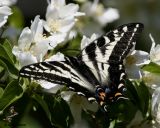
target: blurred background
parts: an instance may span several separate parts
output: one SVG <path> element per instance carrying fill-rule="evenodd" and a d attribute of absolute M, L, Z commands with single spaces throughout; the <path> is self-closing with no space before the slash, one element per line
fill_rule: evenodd
<path fill-rule="evenodd" d="M 144 24 L 145 28 L 140 39 L 139 43 L 137 43 L 137 49 L 145 50 L 148 51 L 150 50 L 151 42 L 150 38 L 149 37 L 149 33 L 151 33 L 156 43 L 159 43 L 160 41 L 160 1 L 158 0 L 100 0 L 99 2 L 103 3 L 103 4 L 106 8 L 111 7 L 118 9 L 120 16 L 121 17 L 117 20 L 113 22 L 106 25 L 106 31 L 110 30 L 120 25 L 131 22 L 140 22 Z M 31 19 L 32 21 L 36 15 L 40 15 L 42 17 L 40 18 L 45 18 L 46 9 L 47 5 L 47 0 L 18 0 L 17 2 L 17 6 L 19 7 L 23 14 L 25 19 L 25 26 L 30 26 Z M 77 2 L 73 0 L 72 1 L 70 0 L 66 1 L 68 3 L 72 2 L 77 3 Z"/>

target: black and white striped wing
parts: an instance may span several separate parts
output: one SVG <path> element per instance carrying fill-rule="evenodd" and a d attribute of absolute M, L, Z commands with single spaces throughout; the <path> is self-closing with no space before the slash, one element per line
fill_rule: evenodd
<path fill-rule="evenodd" d="M 97 80 L 101 82 L 102 83 L 106 83 L 111 79 L 114 77 L 115 79 L 119 79 L 118 77 L 120 77 L 117 73 L 123 72 L 124 71 L 123 66 L 123 61 L 135 44 L 137 37 L 141 32 L 143 28 L 143 24 L 139 23 L 132 23 L 128 24 L 125 24 L 112 31 L 109 32 L 103 36 L 97 39 L 88 45 L 82 52 L 80 57 L 84 62 L 92 71 L 95 76 L 96 76 Z"/>
<path fill-rule="evenodd" d="M 21 77 L 24 77 L 36 80 L 42 80 L 53 83 L 58 84 L 65 85 L 76 92 L 81 95 L 85 95 L 87 98 L 94 97 L 95 91 L 95 87 L 92 83 L 99 84 L 94 77 L 91 71 L 90 73 L 87 66 L 83 64 L 83 62 L 77 60 L 77 58 L 71 57 L 65 57 L 65 61 L 54 61 L 42 62 L 29 65 L 25 66 L 21 69 L 19 73 Z M 91 79 L 92 78 L 94 79 Z"/>

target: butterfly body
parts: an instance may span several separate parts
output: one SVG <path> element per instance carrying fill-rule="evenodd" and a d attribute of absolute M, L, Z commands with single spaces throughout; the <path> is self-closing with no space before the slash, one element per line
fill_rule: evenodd
<path fill-rule="evenodd" d="M 141 32 L 143 28 L 143 24 L 139 23 L 131 23 L 129 24 L 125 24 L 112 31 L 111 31 L 95 40 L 92 42 L 81 51 L 80 55 L 76 57 L 72 57 L 66 56 L 63 61 L 54 61 L 42 62 L 25 66 L 20 70 L 20 76 L 30 78 L 37 80 L 44 80 L 49 82 L 67 86 L 79 94 L 85 96 L 89 100 L 96 100 L 107 112 L 106 108 L 106 103 L 112 102 L 116 101 L 120 99 L 125 99 L 122 92 L 126 91 L 125 85 L 124 81 L 126 78 L 125 68 L 123 62 L 126 57 L 131 50 L 135 45 L 137 37 Z"/>

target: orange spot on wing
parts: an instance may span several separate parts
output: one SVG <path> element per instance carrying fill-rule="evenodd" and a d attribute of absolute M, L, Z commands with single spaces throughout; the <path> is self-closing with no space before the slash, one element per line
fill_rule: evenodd
<path fill-rule="evenodd" d="M 103 106 L 104 102 L 102 100 L 100 103 L 100 106 Z"/>
<path fill-rule="evenodd" d="M 103 102 L 105 98 L 105 96 L 106 96 L 104 92 L 100 92 L 102 93 L 99 93 L 99 97 Z"/>
<path fill-rule="evenodd" d="M 115 94 L 115 98 L 117 96 L 121 96 L 122 94 L 123 93 L 118 92 L 116 93 Z"/>

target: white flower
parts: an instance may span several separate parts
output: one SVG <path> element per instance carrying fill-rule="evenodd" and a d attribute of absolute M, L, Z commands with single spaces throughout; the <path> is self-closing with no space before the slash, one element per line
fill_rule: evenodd
<path fill-rule="evenodd" d="M 67 40 L 67 34 L 65 33 L 54 33 L 49 37 L 48 38 L 49 42 L 49 46 L 48 49 L 53 49 L 54 48 L 59 44 Z"/>
<path fill-rule="evenodd" d="M 0 27 L 1 27 L 7 22 L 8 16 L 12 14 L 11 9 L 7 6 L 1 6 L 0 9 Z"/>
<path fill-rule="evenodd" d="M 76 38 L 77 34 L 77 31 L 73 29 L 73 30 L 70 31 L 68 37 L 69 40 L 71 40 L 75 38 Z"/>
<path fill-rule="evenodd" d="M 94 32 L 94 34 L 92 34 L 90 38 L 89 38 L 85 36 L 84 35 L 81 41 L 81 50 L 82 50 L 87 46 L 93 41 L 98 38 L 98 34 L 97 36 Z"/>
<path fill-rule="evenodd" d="M 160 65 L 160 46 L 158 43 L 157 46 L 151 34 L 148 36 L 150 36 L 152 43 L 152 44 L 150 52 L 150 57 L 151 61 L 155 63 Z"/>
<path fill-rule="evenodd" d="M 74 125 L 70 128 L 79 128 L 83 127 L 84 128 L 88 128 L 88 127 L 87 123 L 83 120 L 81 114 L 83 109 L 84 110 L 89 110 L 93 112 L 96 112 L 98 109 L 98 104 L 96 102 L 90 103 L 85 97 L 77 95 L 75 92 L 69 91 L 65 91 L 61 93 L 62 98 L 67 101 L 70 107 L 74 120 Z"/>
<path fill-rule="evenodd" d="M 142 66 L 149 63 L 150 62 L 149 58 L 149 54 L 146 52 L 137 50 L 133 50 L 126 58 L 125 60 L 125 64 L 126 72 L 130 80 L 131 79 L 138 79 L 142 78 L 142 73 L 141 66 Z"/>
<path fill-rule="evenodd" d="M 145 71 L 144 70 L 144 74 L 143 79 L 146 83 L 147 86 L 153 88 L 151 89 L 155 89 L 160 86 L 160 80 L 159 78 L 160 76 L 157 74 Z M 152 36 L 151 35 L 150 33 L 149 37 L 150 36 L 152 43 L 151 49 L 150 51 L 150 55 L 149 55 L 150 57 L 150 61 L 160 65 L 160 46 L 159 44 L 156 46 L 155 42 Z"/>
<path fill-rule="evenodd" d="M 3 5 L 10 6 L 16 4 L 17 0 L 0 0 L 0 6 L 5 6 Z"/>
<path fill-rule="evenodd" d="M 118 19 L 119 19 L 120 15 L 119 17 L 119 13 L 117 9 L 111 8 L 109 8 L 105 10 L 103 14 L 97 17 L 97 19 L 102 26 L 103 24 L 103 26 L 107 24 L 108 23 L 110 23 Z"/>
<path fill-rule="evenodd" d="M 50 82 L 48 82 L 44 80 L 37 80 L 36 82 L 45 90 L 43 91 L 47 91 L 46 92 L 55 94 L 58 90 L 64 87 L 64 85 L 55 84 Z"/>
<path fill-rule="evenodd" d="M 160 76 L 159 75 L 145 71 L 143 73 L 143 79 L 148 87 L 152 87 L 150 88 L 155 89 L 160 86 L 160 78 L 159 80 Z"/>
<path fill-rule="evenodd" d="M 51 0 L 51 2 L 49 4 L 47 8 L 46 17 L 45 28 L 48 32 L 55 33 L 59 32 L 61 33 L 65 33 L 70 31 L 74 25 L 76 20 L 76 18 L 74 17 L 84 15 L 84 13 L 82 13 L 78 12 L 79 6 L 76 4 L 70 4 L 66 5 L 65 2 L 65 0 Z"/>
<path fill-rule="evenodd" d="M 87 19 L 82 19 L 82 21 L 80 21 L 77 27 L 78 27 L 80 31 L 83 35 L 92 36 L 90 35 L 94 32 L 97 33 L 101 35 L 104 33 L 102 29 L 102 27 L 106 25 L 106 24 L 118 19 L 119 18 L 119 14 L 118 10 L 113 8 L 109 8 L 105 9 L 103 5 L 99 3 L 99 0 L 94 0 L 93 2 L 89 1 L 86 2 L 82 5 L 81 10 L 81 11 L 85 12 L 85 13 L 87 17 L 83 17 Z M 84 24 L 84 21 L 88 21 L 86 22 Z"/>
<path fill-rule="evenodd" d="M 141 112 L 139 111 L 137 111 L 134 118 L 133 119 L 130 123 L 131 124 L 127 125 L 127 128 L 152 128 L 152 122 L 151 122 L 147 121 L 149 122 L 145 121 L 144 117 L 143 117 Z"/>
<path fill-rule="evenodd" d="M 156 89 L 152 95 L 152 114 L 155 118 L 156 122 L 160 125 L 160 87 Z"/>
<path fill-rule="evenodd" d="M 117 9 L 111 8 L 105 9 L 103 5 L 98 3 L 100 1 L 98 0 L 94 0 L 94 2 L 93 3 L 89 1 L 84 3 L 84 5 L 82 7 L 82 11 L 84 11 L 85 12 L 87 16 L 89 16 L 93 18 L 99 23 L 103 26 L 107 24 L 108 23 L 113 22 L 113 21 L 118 19 L 119 17 L 119 13 Z"/>
<path fill-rule="evenodd" d="M 59 52 L 56 53 L 56 54 L 45 60 L 46 61 L 65 61 L 64 56 L 65 55 Z"/>
<path fill-rule="evenodd" d="M 28 27 L 24 28 L 19 38 L 18 43 L 18 47 L 16 46 L 14 46 L 12 51 L 13 53 L 18 59 L 21 65 L 22 66 L 42 61 L 43 58 L 46 53 L 47 53 L 48 49 L 48 39 L 43 36 L 43 27 L 42 22 L 39 18 L 39 16 L 36 16 L 30 28 L 30 30 Z"/>

